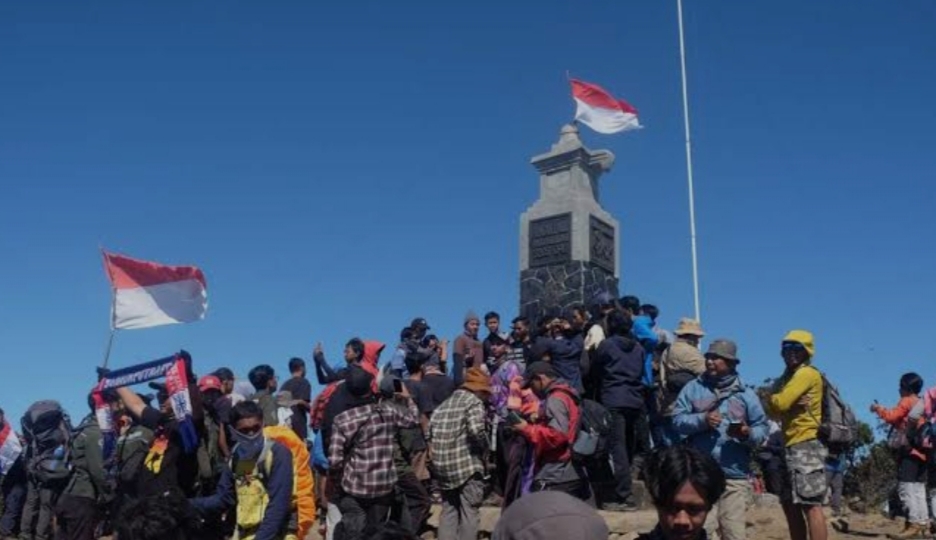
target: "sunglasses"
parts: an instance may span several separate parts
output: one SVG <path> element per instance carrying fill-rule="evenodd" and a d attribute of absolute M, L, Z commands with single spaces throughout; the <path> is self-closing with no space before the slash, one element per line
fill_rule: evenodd
<path fill-rule="evenodd" d="M 784 342 L 782 345 L 782 351 L 805 351 L 805 347 L 802 344 L 794 342 Z"/>

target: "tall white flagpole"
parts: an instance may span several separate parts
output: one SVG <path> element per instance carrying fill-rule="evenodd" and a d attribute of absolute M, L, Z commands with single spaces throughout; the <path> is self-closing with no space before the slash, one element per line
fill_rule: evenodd
<path fill-rule="evenodd" d="M 687 76 L 683 17 L 682 0 L 677 0 L 682 84 L 682 92 L 684 116 L 686 155 L 689 203 L 692 261 L 695 319 L 701 322 L 697 248 L 694 200 L 694 190 L 690 130 L 689 109 L 687 85 Z"/>

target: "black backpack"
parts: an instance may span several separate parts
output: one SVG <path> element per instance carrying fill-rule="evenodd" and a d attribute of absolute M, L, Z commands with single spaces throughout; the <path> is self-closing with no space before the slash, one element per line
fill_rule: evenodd
<path fill-rule="evenodd" d="M 578 428 L 572 450 L 574 460 L 582 462 L 587 461 L 598 461 L 608 457 L 608 441 L 611 431 L 611 415 L 607 408 L 595 401 L 581 398 L 562 389 L 556 390 L 567 395 L 580 410 Z"/>
<path fill-rule="evenodd" d="M 21 421 L 22 430 L 29 443 L 30 460 L 29 468 L 43 484 L 52 484 L 62 482 L 68 479 L 71 471 L 70 448 L 72 433 L 70 418 L 59 403 L 53 400 L 44 400 L 33 403 L 27 410 Z"/>

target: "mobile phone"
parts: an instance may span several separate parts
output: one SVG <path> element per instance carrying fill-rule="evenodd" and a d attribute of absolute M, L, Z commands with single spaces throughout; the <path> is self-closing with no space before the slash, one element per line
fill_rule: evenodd
<path fill-rule="evenodd" d="M 509 411 L 507 417 L 508 424 L 515 425 L 520 423 L 524 420 L 514 411 Z"/>
<path fill-rule="evenodd" d="M 399 394 L 403 392 L 403 381 L 400 379 L 393 379 L 393 384 L 394 392 L 398 394 Z"/>

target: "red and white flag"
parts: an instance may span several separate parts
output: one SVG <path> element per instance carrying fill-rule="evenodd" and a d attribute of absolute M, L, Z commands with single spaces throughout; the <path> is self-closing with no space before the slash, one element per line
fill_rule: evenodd
<path fill-rule="evenodd" d="M 137 329 L 169 324 L 193 322 L 203 319 L 207 310 L 207 293 L 205 276 L 199 268 L 192 266 L 169 266 L 104 252 L 105 267 L 113 288 L 112 329 Z"/>
<path fill-rule="evenodd" d="M 573 97 L 577 105 L 575 120 L 587 126 L 598 133 L 612 134 L 643 127 L 639 124 L 637 110 L 625 101 L 619 100 L 597 85 L 573 79 L 571 81 Z"/>
<path fill-rule="evenodd" d="M 3 421 L 0 424 L 0 476 L 8 473 L 11 468 L 21 454 L 22 454 L 23 448 L 16 433 L 13 430 L 9 422 Z"/>

